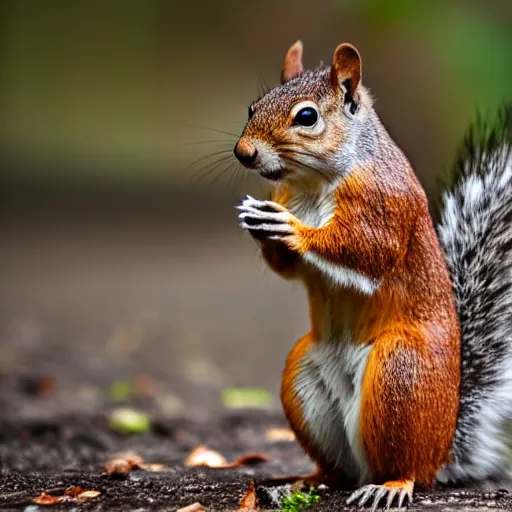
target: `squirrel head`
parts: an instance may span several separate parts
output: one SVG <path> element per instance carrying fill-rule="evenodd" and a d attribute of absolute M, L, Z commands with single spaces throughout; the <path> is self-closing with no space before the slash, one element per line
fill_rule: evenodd
<path fill-rule="evenodd" d="M 281 75 L 281 84 L 273 88 L 261 98 L 252 103 L 249 108 L 249 119 L 234 149 L 235 156 L 246 167 L 256 171 L 265 178 L 276 181 L 281 180 L 298 183 L 304 183 L 332 181 L 349 170 L 360 158 L 358 151 L 358 136 L 372 108 L 371 98 L 361 83 L 361 58 L 356 48 L 348 43 L 341 44 L 335 50 L 331 66 L 305 71 L 302 62 L 303 44 L 298 40 L 291 46 L 286 55 Z"/>

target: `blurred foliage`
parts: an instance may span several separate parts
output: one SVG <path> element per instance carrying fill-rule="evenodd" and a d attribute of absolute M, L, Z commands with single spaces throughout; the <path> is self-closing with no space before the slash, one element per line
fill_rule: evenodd
<path fill-rule="evenodd" d="M 222 403 L 228 408 L 263 408 L 271 406 L 273 402 L 273 397 L 271 393 L 264 389 L 258 388 L 227 388 L 222 391 L 221 398 Z"/>
<path fill-rule="evenodd" d="M 409 38 L 421 41 L 424 46 L 430 46 L 440 67 L 432 72 L 442 73 L 438 77 L 444 97 L 450 99 L 454 97 L 458 100 L 448 102 L 450 108 L 449 117 L 454 118 L 471 116 L 473 112 L 459 111 L 461 104 L 464 108 L 477 97 L 479 104 L 492 112 L 496 112 L 496 107 L 505 99 L 511 99 L 512 74 L 511 57 L 512 52 L 511 9 L 506 7 L 507 2 L 449 2 L 420 0 L 415 2 L 407 0 L 362 0 L 355 2 L 335 0 L 335 4 L 346 15 L 362 17 L 376 26 L 402 32 Z M 440 117 L 440 124 L 447 125 L 442 111 L 438 113 Z M 501 11 L 509 17 L 500 18 Z M 501 4 L 504 9 L 497 8 Z"/>
<path fill-rule="evenodd" d="M 238 134 L 245 121 L 247 103 L 256 95 L 258 75 L 270 83 L 275 83 L 285 48 L 297 37 L 305 40 L 307 64 L 325 59 L 339 42 L 348 38 L 362 49 L 366 75 L 379 101 L 377 105 L 385 121 L 423 173 L 447 161 L 477 107 L 493 111 L 500 100 L 510 99 L 512 79 L 512 40 L 510 2 L 492 1 L 330 0 L 322 3 L 305 0 L 250 0 L 242 4 L 229 0 L 202 3 L 200 7 L 171 0 L 125 1 L 4 0 L 0 7 L 2 35 L 0 86 L 0 143 L 7 156 L 29 161 L 49 173 L 60 161 L 77 172 L 95 172 L 125 180 L 159 176 L 188 179 L 180 173 L 186 161 L 215 150 L 215 146 L 187 147 L 186 142 L 219 138 L 232 144 L 232 137 L 187 128 L 194 124 Z"/>
<path fill-rule="evenodd" d="M 149 431 L 151 427 L 149 416 L 145 413 L 131 408 L 119 408 L 112 411 L 109 420 L 109 425 L 111 429 L 124 434 L 141 434 Z"/>

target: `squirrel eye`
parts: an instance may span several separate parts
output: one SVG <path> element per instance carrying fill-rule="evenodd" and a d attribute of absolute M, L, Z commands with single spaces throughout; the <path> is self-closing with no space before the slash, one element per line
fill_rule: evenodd
<path fill-rule="evenodd" d="M 314 126 L 318 119 L 318 112 L 314 108 L 310 107 L 305 107 L 300 110 L 296 115 L 293 121 L 294 124 L 309 127 Z"/>
<path fill-rule="evenodd" d="M 255 110 L 253 105 L 251 104 L 248 109 L 248 118 L 249 120 L 253 117 Z"/>

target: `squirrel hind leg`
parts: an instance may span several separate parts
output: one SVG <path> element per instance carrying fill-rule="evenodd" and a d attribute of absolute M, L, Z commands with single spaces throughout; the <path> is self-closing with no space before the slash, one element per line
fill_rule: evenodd
<path fill-rule="evenodd" d="M 389 481 L 380 485 L 369 484 L 362 487 L 353 492 L 347 500 L 347 504 L 350 505 L 359 499 L 358 506 L 361 507 L 365 505 L 372 496 L 373 500 L 371 511 L 376 511 L 383 502 L 383 508 L 388 509 L 392 508 L 396 497 L 396 507 L 401 509 L 405 502 L 411 505 L 414 486 L 414 480 L 406 479 L 401 480 Z"/>

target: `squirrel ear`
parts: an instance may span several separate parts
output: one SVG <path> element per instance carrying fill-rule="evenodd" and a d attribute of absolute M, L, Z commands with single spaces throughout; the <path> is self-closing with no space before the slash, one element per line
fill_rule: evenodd
<path fill-rule="evenodd" d="M 300 75 L 304 70 L 302 60 L 303 50 L 303 46 L 302 42 L 298 39 L 289 49 L 285 57 L 283 68 L 281 74 L 281 83 L 283 84 L 292 79 Z"/>
<path fill-rule="evenodd" d="M 337 47 L 334 53 L 330 77 L 333 88 L 343 90 L 345 94 L 345 104 L 352 103 L 351 112 L 354 113 L 357 106 L 356 95 L 357 89 L 361 79 L 361 71 L 362 65 L 359 53 L 355 47 L 348 43 L 343 43 Z"/>

